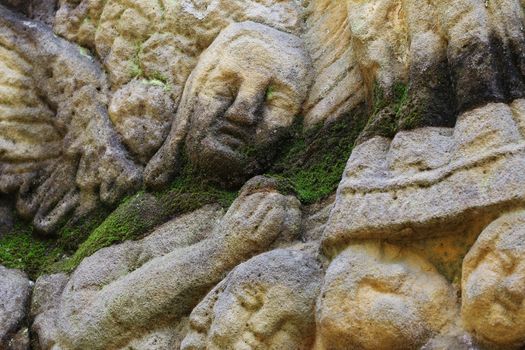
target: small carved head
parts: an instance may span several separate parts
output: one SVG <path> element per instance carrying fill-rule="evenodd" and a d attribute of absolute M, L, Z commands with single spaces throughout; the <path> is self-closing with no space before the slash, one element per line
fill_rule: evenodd
<path fill-rule="evenodd" d="M 306 253 L 288 250 L 276 250 L 258 256 L 239 266 L 200 303 L 192 313 L 190 317 L 191 330 L 181 345 L 184 350 L 207 349 L 267 349 L 271 348 L 294 349 L 308 348 L 312 345 L 315 332 L 315 320 L 314 316 L 315 300 L 320 288 L 321 278 L 321 270 L 314 258 Z"/>
<path fill-rule="evenodd" d="M 504 346 L 508 348 L 523 346 L 525 341 L 525 213 L 523 211 L 503 216 L 494 222 L 484 230 L 465 258 L 463 266 L 462 297 L 462 318 L 467 328 L 483 341 Z"/>

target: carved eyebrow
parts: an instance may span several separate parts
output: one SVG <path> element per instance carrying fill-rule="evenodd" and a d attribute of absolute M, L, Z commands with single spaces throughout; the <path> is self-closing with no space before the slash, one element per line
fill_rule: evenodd
<path fill-rule="evenodd" d="M 230 71 L 224 71 L 215 69 L 208 74 L 203 87 L 207 87 L 199 90 L 204 93 L 208 90 L 213 89 L 217 89 L 221 91 L 225 91 L 228 90 L 230 95 L 234 97 L 238 90 L 241 82 L 241 78 L 234 72 Z"/>

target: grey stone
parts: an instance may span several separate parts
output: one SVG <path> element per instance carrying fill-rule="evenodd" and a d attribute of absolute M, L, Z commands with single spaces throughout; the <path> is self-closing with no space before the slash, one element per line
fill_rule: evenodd
<path fill-rule="evenodd" d="M 141 241 L 129 242 L 103 249 L 85 259 L 72 275 L 60 297 L 58 306 L 48 312 L 48 317 L 37 318 L 33 327 L 40 340 L 40 346 L 45 350 L 57 346 L 61 349 L 99 349 L 120 348 L 143 335 L 155 333 L 164 325 L 176 325 L 188 315 L 201 298 L 233 268 L 252 256 L 265 250 L 280 237 L 296 238 L 300 228 L 300 215 L 299 202 L 295 197 L 283 195 L 277 192 L 277 182 L 260 177 L 253 179 L 244 186 L 239 196 L 219 222 L 217 208 L 209 207 L 176 219 Z"/>
<path fill-rule="evenodd" d="M 28 349 L 28 347 L 23 347 L 27 338 L 27 330 L 23 328 L 27 315 L 27 311 L 31 290 L 30 282 L 25 273 L 0 266 L 0 348 L 9 350 Z"/>
<path fill-rule="evenodd" d="M 238 266 L 220 283 L 215 287 L 193 311 L 190 316 L 190 331 L 182 343 L 182 350 L 222 349 L 226 350 L 243 349 L 310 349 L 315 339 L 315 302 L 321 286 L 322 270 L 314 255 L 304 252 L 285 249 L 278 249 L 257 256 Z"/>

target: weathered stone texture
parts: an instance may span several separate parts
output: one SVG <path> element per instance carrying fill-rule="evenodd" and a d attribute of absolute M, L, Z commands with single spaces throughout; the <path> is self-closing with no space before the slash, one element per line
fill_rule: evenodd
<path fill-rule="evenodd" d="M 80 48 L 57 37 L 44 25 L 24 19 L 0 6 L 0 50 L 2 57 L 0 68 L 3 72 L 1 80 L 2 135 L 1 139 L 0 192 L 17 194 L 17 209 L 24 217 L 31 218 L 38 230 L 51 232 L 67 214 L 75 210 L 80 213 L 89 210 L 100 202 L 113 203 L 139 184 L 141 175 L 136 165 L 128 158 L 127 153 L 119 141 L 107 113 L 107 85 L 104 73 L 99 65 Z"/>
<path fill-rule="evenodd" d="M 182 185 L 241 190 L 229 209 L 208 205 L 176 217 L 135 239 L 103 248 L 83 260 L 73 272 L 40 276 L 33 287 L 24 273 L 0 267 L 0 350 L 36 349 L 43 350 L 130 350 L 201 349 L 242 350 L 519 349 L 525 346 L 525 67 L 524 0 L 173 0 L 0 0 L 0 243 L 15 237 L 17 220 L 30 221 L 38 232 L 55 233 L 68 218 L 78 219 L 95 210 L 109 210 L 127 194 L 142 189 L 160 205 L 196 208 L 188 203 L 168 203 L 167 197 Z M 339 168 L 341 160 L 315 153 L 331 127 L 326 144 L 352 151 L 336 193 L 304 206 L 298 201 L 312 187 L 292 195 L 294 185 L 323 187 L 309 171 Z M 258 175 L 272 171 L 277 156 L 289 157 L 302 153 L 290 165 L 299 179 L 290 186 L 277 170 L 274 178 Z M 81 239 L 60 231 L 57 241 Z M 150 209 L 139 221 L 157 215 Z M 323 160 L 310 167 L 309 158 Z"/>
<path fill-rule="evenodd" d="M 60 349 L 121 349 L 129 342 L 168 326 L 176 326 L 183 317 L 188 315 L 201 298 L 234 267 L 252 256 L 269 248 L 278 238 L 290 241 L 296 236 L 300 223 L 299 203 L 294 197 L 278 194 L 272 181 L 262 178 L 254 178 L 244 186 L 239 197 L 221 220 L 216 208 L 205 208 L 195 213 L 181 217 L 141 241 L 125 243 L 101 250 L 83 261 L 68 281 L 54 309 L 33 325 L 43 349 L 52 349 L 57 343 Z"/>
<path fill-rule="evenodd" d="M 482 341 L 491 344 L 495 344 L 507 349 L 520 348 L 525 344 L 525 308 L 524 304 L 525 292 L 525 218 L 523 210 L 519 210 L 502 216 L 488 226 L 482 233 L 464 260 L 463 269 L 462 292 L 462 318 L 466 328 Z"/>
<path fill-rule="evenodd" d="M 29 333 L 25 327 L 27 320 L 27 311 L 31 290 L 30 283 L 25 273 L 17 270 L 13 270 L 0 266 L 0 349 L 13 350 L 24 350 L 29 349 Z"/>
<path fill-rule="evenodd" d="M 493 217 L 509 206 L 518 206 L 524 202 L 523 184 L 525 180 L 522 169 L 524 164 L 522 124 L 525 117 L 522 108 L 523 100 L 517 100 L 510 104 L 490 104 L 462 114 L 459 118 L 455 129 L 429 128 L 398 133 L 392 141 L 385 138 L 374 138 L 362 144 L 356 149 L 348 162 L 324 239 L 325 247 L 333 247 L 353 239 L 410 239 L 433 236 L 448 231 L 452 225 L 461 229 L 460 223 Z"/>
<path fill-rule="evenodd" d="M 412 252 L 392 245 L 373 242 L 371 243 L 352 245 L 347 248 L 332 261 L 327 271 L 317 306 L 318 340 L 315 349 L 362 349 L 366 350 L 395 349 L 418 349 L 431 337 L 453 323 L 457 310 L 457 303 L 453 290 L 442 276 L 438 274 L 433 266 Z"/>
<path fill-rule="evenodd" d="M 208 49 L 201 56 L 198 64 L 187 82 L 184 93 L 170 132 L 164 144 L 147 166 L 145 172 L 145 183 L 153 187 L 165 186 L 170 178 L 181 166 L 181 156 L 183 146 L 190 161 L 209 177 L 228 183 L 241 183 L 249 176 L 260 172 L 271 157 L 274 147 L 294 121 L 306 96 L 311 80 L 309 59 L 298 37 L 252 22 L 245 22 L 231 25 L 222 32 Z"/>
<path fill-rule="evenodd" d="M 307 253 L 293 250 L 277 249 L 253 258 L 237 267 L 207 295 L 205 299 L 190 314 L 190 330 L 183 342 L 181 349 L 233 349 L 306 349 L 312 346 L 315 336 L 315 325 L 314 314 L 315 302 L 321 285 L 322 271 L 314 256 Z"/>

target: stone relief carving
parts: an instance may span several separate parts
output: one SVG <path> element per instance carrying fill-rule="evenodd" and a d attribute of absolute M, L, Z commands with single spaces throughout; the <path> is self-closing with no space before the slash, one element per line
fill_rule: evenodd
<path fill-rule="evenodd" d="M 415 349 L 421 347 L 431 337 L 452 323 L 457 313 L 457 302 L 453 289 L 431 264 L 412 252 L 393 245 L 373 242 L 361 244 L 351 245 L 334 259 L 327 270 L 321 294 L 318 300 L 318 340 L 315 349 Z"/>
<path fill-rule="evenodd" d="M 458 221 L 478 221 L 489 220 L 509 206 L 519 206 L 523 200 L 521 171 L 514 171 L 523 167 L 523 100 L 517 100 L 510 104 L 489 104 L 460 115 L 455 129 L 437 128 L 427 128 L 400 133 L 392 140 L 380 137 L 372 139 L 360 145 L 350 158 L 338 191 L 338 197 L 325 232 L 324 243 L 327 248 L 354 239 L 414 239 L 438 235 L 452 227 L 462 228 Z"/>
<path fill-rule="evenodd" d="M 263 178 L 254 178 L 245 185 L 239 197 L 219 222 L 220 215 L 215 211 L 204 211 L 200 216 L 182 217 L 174 227 L 137 242 L 129 242 L 101 250 L 83 262 L 73 274 L 66 285 L 55 308 L 35 320 L 34 326 L 44 349 L 51 349 L 55 346 L 66 349 L 94 349 L 125 348 L 126 343 L 158 326 L 175 324 L 188 314 L 210 288 L 220 281 L 229 270 L 254 255 L 266 250 L 277 240 L 291 241 L 297 233 L 300 223 L 299 202 L 292 196 L 285 196 L 277 192 L 273 181 Z M 169 238 L 175 230 L 178 236 Z M 198 265 L 199 274 L 195 269 Z"/>
<path fill-rule="evenodd" d="M 67 214 L 74 210 L 87 211 L 99 202 L 113 203 L 140 183 L 141 175 L 137 166 L 127 157 L 127 153 L 119 141 L 107 113 L 107 84 L 101 67 L 77 47 L 57 37 L 44 25 L 24 19 L 0 6 L 0 23 L 3 29 L 0 38 L 3 59 L 0 64 L 2 68 L 2 124 L 5 131 L 2 135 L 2 159 L 0 177 L 1 193 L 17 194 L 17 208 L 20 214 L 33 220 L 35 227 L 45 232 L 52 231 Z"/>
<path fill-rule="evenodd" d="M 262 172 L 299 114 L 303 114 L 306 130 L 364 109 L 370 116 L 344 171 L 333 206 L 329 203 L 318 217 L 301 219 L 301 205 L 295 197 L 280 194 L 278 182 L 258 177 L 247 182 L 226 214 L 216 207 L 206 207 L 171 221 L 141 240 L 104 248 L 85 260 L 71 275 L 53 275 L 40 278 L 33 293 L 32 328 L 41 349 L 351 349 L 520 349 L 523 345 L 525 278 L 522 267 L 525 109 L 523 3 L 516 0 L 471 1 L 357 0 L 338 1 L 218 0 L 200 1 L 62 0 L 54 21 L 54 32 L 84 48 L 57 37 L 48 27 L 0 8 L 0 194 L 16 202 L 18 213 L 32 220 L 39 231 L 52 232 L 69 213 L 84 214 L 101 203 L 112 204 L 142 184 L 163 189 L 187 161 L 221 186 L 239 187 L 250 177 Z M 442 268 L 416 247 L 470 235 L 475 237 L 453 257 L 464 265 L 447 281 Z M 26 341 L 17 321 L 0 339 Z M 324 221 L 309 232 L 307 226 L 320 216 Z M 443 254 L 456 248 L 441 242 Z M 24 12 L 19 2 L 7 1 Z"/>
<path fill-rule="evenodd" d="M 525 343 L 523 332 L 525 312 L 523 300 L 525 287 L 524 247 L 523 240 L 525 230 L 523 210 L 504 215 L 492 223 L 482 232 L 477 241 L 465 258 L 463 265 L 462 301 L 462 317 L 467 329 L 477 336 L 483 341 L 509 348 L 518 348 Z"/>
<path fill-rule="evenodd" d="M 41 123 L 31 119 L 14 127 L 26 130 L 17 140 L 8 139 L 4 142 L 6 149 L 3 192 L 15 193 L 23 186 L 12 181 L 21 181 L 25 175 L 29 184 L 23 190 L 16 208 L 26 217 L 34 217 L 35 226 L 41 231 L 50 232 L 71 212 L 84 213 L 97 205 L 97 190 L 103 203 L 113 203 L 140 184 L 142 176 L 141 164 L 145 166 L 164 141 L 164 146 L 146 168 L 146 183 L 154 187 L 165 185 L 180 163 L 181 148 L 185 146 L 191 161 L 208 173 L 226 183 L 239 185 L 251 175 L 258 173 L 271 156 L 261 154 L 281 139 L 286 128 L 290 127 L 306 95 L 310 82 L 309 59 L 299 38 L 265 25 L 247 22 L 229 25 L 202 56 L 196 68 L 197 55 L 184 64 L 176 60 L 181 55 L 164 44 L 162 33 L 152 32 L 140 38 L 147 41 L 126 61 L 118 42 L 127 35 L 138 35 L 132 28 L 120 28 L 128 24 L 126 16 L 154 11 L 144 3 L 137 5 L 139 9 L 116 2 L 108 2 L 101 13 L 100 28 L 105 28 L 104 19 L 122 31 L 101 30 L 100 35 L 108 36 L 92 43 L 109 73 L 111 86 L 107 86 L 104 74 L 85 49 L 75 47 L 57 38 L 44 26 L 26 21 L 11 35 L 18 35 L 23 26 L 35 28 L 35 34 L 64 46 L 86 70 L 86 81 L 70 81 L 69 75 L 83 76 L 73 71 L 73 59 L 63 60 L 69 71 L 52 72 L 60 77 L 47 82 L 45 94 L 53 94 L 62 99 L 57 111 L 33 94 L 34 101 L 27 100 L 22 102 L 40 108 Z M 79 37 L 61 32 L 59 28 L 72 28 L 75 16 L 93 16 L 101 2 L 82 3 L 72 9 L 66 1 L 57 14 L 56 27 L 59 33 L 83 43 Z M 213 35 L 205 31 L 193 39 L 201 52 L 205 47 L 197 42 L 202 39 L 207 43 L 232 21 L 215 26 L 218 16 L 234 4 L 217 3 L 208 7 L 210 19 L 214 24 Z M 277 27 L 293 31 L 297 26 L 296 20 L 289 22 L 287 5 L 282 4 L 285 15 L 274 9 L 269 17 Z M 12 115 L 23 113 L 22 106 L 8 106 L 14 93 L 20 101 L 21 93 L 7 89 L 4 98 Z M 17 61 L 16 51 L 24 50 L 24 44 L 5 40 L 12 60 Z M 51 70 L 35 58 L 31 57 L 26 70 Z M 245 19 L 246 4 L 237 3 L 232 17 Z M 39 95 L 45 92 L 27 77 L 24 85 L 29 95 L 36 87 Z M 174 116 L 187 77 L 194 66 L 194 72 L 188 82 L 182 104 Z M 119 78 L 119 74 L 131 68 L 141 71 L 140 76 Z M 92 117 L 75 105 L 74 100 L 92 110 Z M 2 10 L 6 21 L 17 21 L 8 11 Z M 208 138 L 202 133 L 208 128 L 217 130 Z M 118 65 L 130 63 L 125 67 L 112 67 L 112 53 Z M 61 24 L 61 14 L 65 11 L 68 24 Z M 243 45 L 251 45 L 250 55 L 242 50 Z M 25 79 L 16 73 L 8 79 Z M 257 12 L 250 12 L 257 19 L 264 18 Z M 265 13 L 267 5 L 259 4 L 260 10 Z M 158 70 L 154 67 L 169 67 L 170 71 Z M 148 19 L 154 24 L 161 19 L 154 17 Z M 140 66 L 134 67 L 134 59 L 141 60 Z M 179 11 L 190 11 L 182 3 Z M 212 139 L 217 136 L 229 139 L 220 141 Z M 50 52 L 50 57 L 64 53 Z M 19 164 L 25 157 L 30 157 L 27 162 Z M 37 176 L 41 179 L 40 187 L 35 180 Z M 32 51 L 45 49 L 37 45 Z M 13 130 L 12 123 L 3 127 Z M 107 18 L 104 11 L 114 14 Z M 206 101 L 205 94 L 214 99 Z M 249 65 L 257 65 L 257 72 Z M 87 101 L 98 101 L 98 106 Z M 14 171 L 24 175 L 11 175 Z M 83 83 L 89 86 L 80 90 Z M 22 66 L 15 72 L 23 72 Z M 29 128 L 33 136 L 27 136 Z M 245 114 L 244 107 L 251 109 Z"/>
<path fill-rule="evenodd" d="M 170 133 L 164 144 L 145 169 L 145 180 L 148 185 L 155 186 L 165 185 L 170 176 L 179 166 L 183 146 L 190 161 L 207 175 L 231 182 L 242 182 L 246 175 L 253 175 L 263 168 L 262 163 L 271 158 L 272 149 L 292 124 L 306 95 L 310 80 L 308 57 L 299 38 L 253 22 L 245 22 L 231 25 L 221 33 L 210 47 L 204 52 L 189 79 Z"/>
<path fill-rule="evenodd" d="M 190 330 L 182 344 L 181 349 L 264 349 L 275 348 L 306 349 L 312 346 L 315 336 L 315 321 L 313 317 L 316 298 L 320 288 L 322 271 L 313 254 L 299 251 L 279 249 L 259 255 L 240 265 L 212 290 L 192 312 L 190 316 Z"/>

